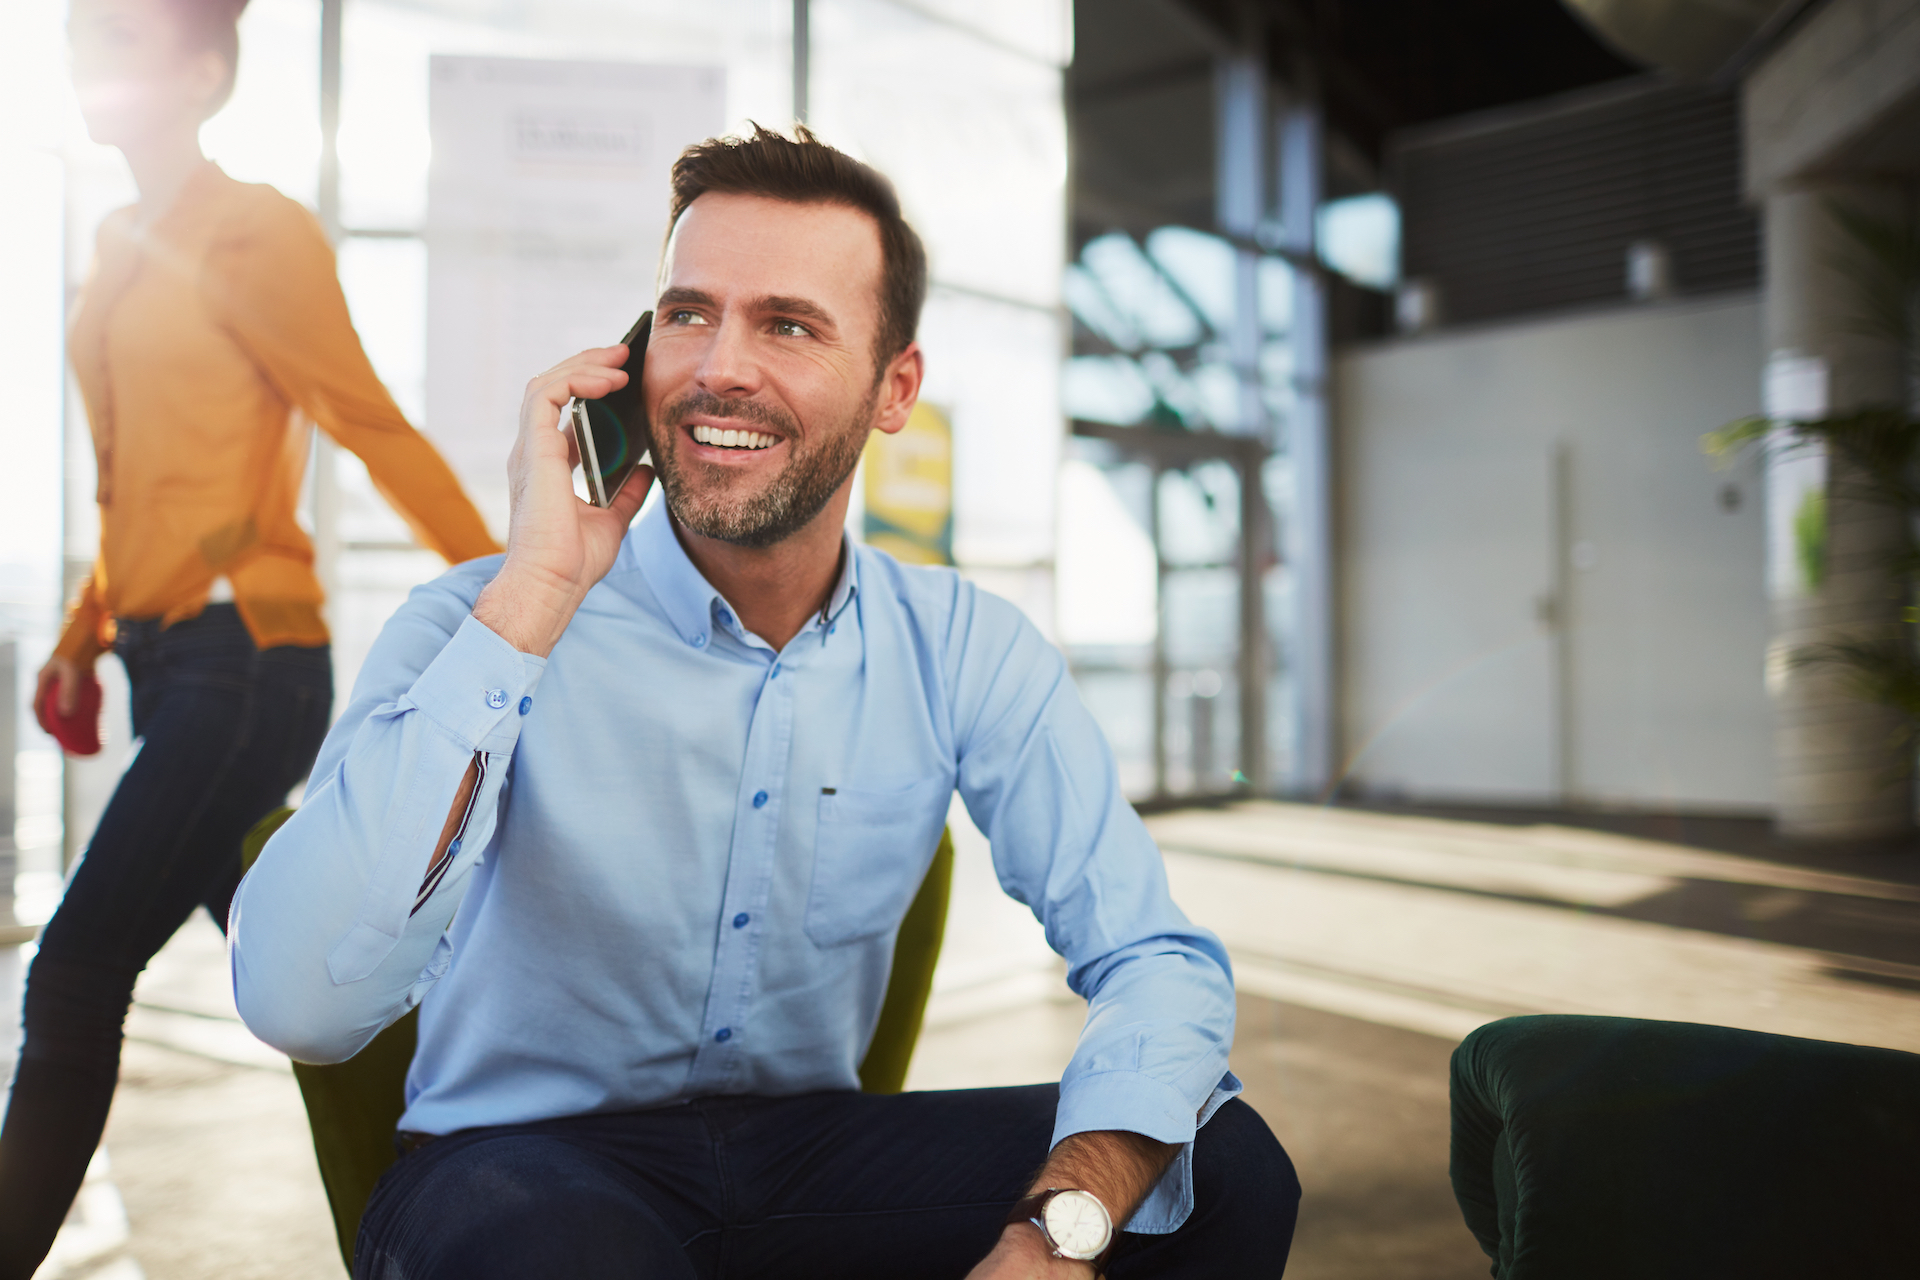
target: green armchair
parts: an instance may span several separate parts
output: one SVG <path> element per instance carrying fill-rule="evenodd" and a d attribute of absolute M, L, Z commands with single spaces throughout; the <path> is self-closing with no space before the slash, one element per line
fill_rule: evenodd
<path fill-rule="evenodd" d="M 341 1254 L 350 1272 L 360 1219 L 377 1180 L 395 1160 L 394 1134 L 404 1109 L 404 1084 L 417 1040 L 417 1009 L 385 1029 L 352 1059 L 334 1065 L 292 1064 L 308 1114 L 318 1163 L 334 1220 Z M 900 1093 L 922 1024 L 941 945 L 950 897 L 954 851 L 948 830 L 899 931 L 889 982 L 874 1036 L 859 1073 L 865 1093 Z M 291 808 L 269 814 L 250 831 L 243 844 L 243 865 L 250 868 L 272 834 L 293 814 Z"/>
<path fill-rule="evenodd" d="M 1698 1024 L 1554 1015 L 1503 1019 L 1477 1029 L 1457 1048 L 1452 1061 L 1452 1180 L 1459 1207 L 1500 1280 L 1677 1280 L 1836 1277 L 1863 1280 L 1920 1275 L 1920 1055 Z"/>

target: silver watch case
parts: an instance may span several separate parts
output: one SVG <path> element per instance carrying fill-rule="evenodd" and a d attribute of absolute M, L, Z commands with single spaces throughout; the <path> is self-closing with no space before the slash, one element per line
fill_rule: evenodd
<path fill-rule="evenodd" d="M 1100 1200 L 1090 1192 L 1079 1189 L 1055 1189 L 1032 1220 L 1046 1238 L 1055 1256 L 1076 1260 L 1092 1261 L 1105 1252 L 1113 1240 L 1113 1225 L 1110 1215 Z"/>

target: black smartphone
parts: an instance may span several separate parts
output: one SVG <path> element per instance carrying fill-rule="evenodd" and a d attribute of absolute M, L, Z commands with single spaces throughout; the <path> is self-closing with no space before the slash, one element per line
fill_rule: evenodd
<path fill-rule="evenodd" d="M 626 385 L 599 399 L 573 399 L 569 404 L 570 422 L 591 502 L 597 507 L 608 507 L 630 478 L 635 468 L 645 462 L 650 463 L 650 438 L 642 386 L 642 372 L 654 314 L 650 310 L 642 315 L 622 341 L 629 347 L 629 355 L 623 367 L 628 376 Z"/>

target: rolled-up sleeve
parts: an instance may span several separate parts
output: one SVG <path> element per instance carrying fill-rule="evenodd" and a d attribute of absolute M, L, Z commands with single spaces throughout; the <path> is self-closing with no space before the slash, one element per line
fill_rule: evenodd
<path fill-rule="evenodd" d="M 432 962 L 478 864 L 488 856 L 525 701 L 534 695 L 545 662 L 518 651 L 470 615 L 471 604 L 494 567 L 484 560 L 419 589 L 387 625 L 365 662 L 348 707 L 325 740 L 301 807 L 270 841 L 234 897 L 229 926 L 231 968 L 238 1011 L 254 1034 L 300 1061 L 329 1062 L 347 1059 L 418 1001 L 444 966 Z M 423 902 L 419 896 L 440 836 L 468 767 L 478 764 L 480 781 L 455 855 Z"/>
<path fill-rule="evenodd" d="M 1192 1209 L 1191 1144 L 1197 1131 L 1241 1086 L 1227 1068 L 1236 1012 L 1229 960 L 1217 936 L 1191 923 L 1171 899 L 1160 852 L 1121 791 L 1108 742 L 1080 700 L 1061 655 L 1007 602 L 959 585 L 946 657 L 961 791 L 970 813 L 989 838 L 1004 890 L 1033 909 L 1053 947 L 1067 960 L 1069 986 L 1089 1001 L 1088 1018 L 1063 1079 L 1053 1141 L 1085 1131 L 1125 1130 L 1182 1147 L 1172 1165 L 1125 1226 L 1130 1232 L 1165 1233 L 1179 1228 Z"/>

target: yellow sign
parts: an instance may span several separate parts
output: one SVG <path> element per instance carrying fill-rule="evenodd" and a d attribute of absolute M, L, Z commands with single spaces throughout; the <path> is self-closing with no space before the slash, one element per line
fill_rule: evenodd
<path fill-rule="evenodd" d="M 952 429 L 944 413 L 922 402 L 915 407 L 903 429 L 894 435 L 874 431 L 865 450 L 864 513 L 864 540 L 908 564 L 952 564 Z"/>

